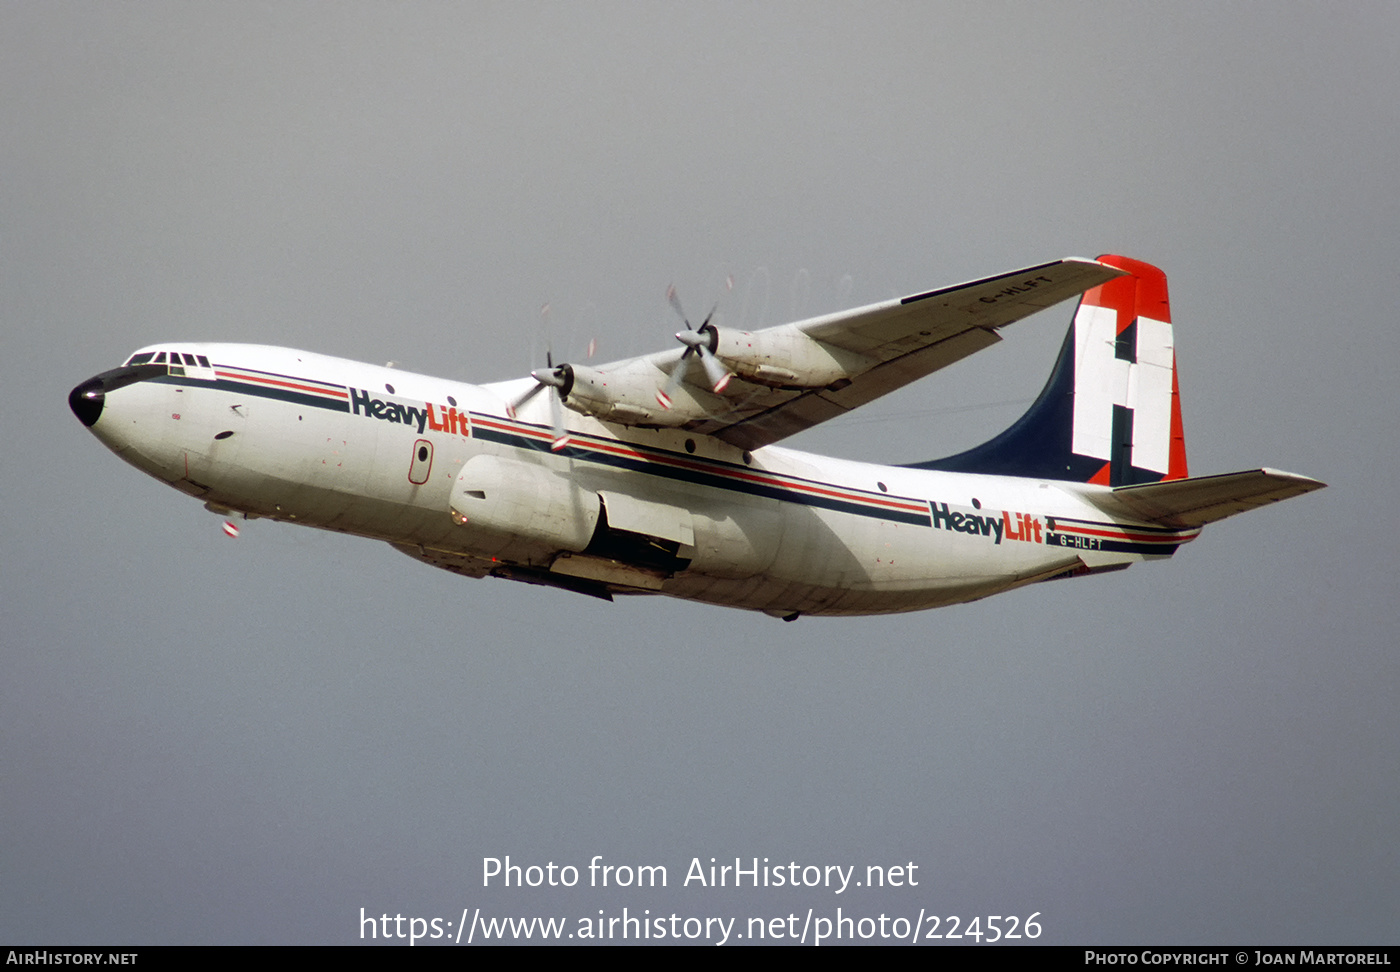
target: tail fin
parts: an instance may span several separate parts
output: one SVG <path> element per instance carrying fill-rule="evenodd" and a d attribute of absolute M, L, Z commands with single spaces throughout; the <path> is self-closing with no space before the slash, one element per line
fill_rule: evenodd
<path fill-rule="evenodd" d="M 1166 276 L 1159 268 L 1125 257 L 1105 254 L 1098 261 L 1128 273 L 1084 293 L 1048 383 L 1028 411 L 1006 431 L 980 446 L 948 458 L 912 464 L 917 468 L 1073 481 L 1115 486 L 1183 479 L 1188 476 Z"/>

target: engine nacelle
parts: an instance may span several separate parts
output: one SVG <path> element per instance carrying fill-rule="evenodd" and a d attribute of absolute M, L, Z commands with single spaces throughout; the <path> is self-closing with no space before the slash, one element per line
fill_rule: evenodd
<path fill-rule="evenodd" d="M 567 478 L 536 465 L 489 455 L 477 455 L 466 461 L 452 489 L 448 505 L 453 519 L 461 529 L 454 535 L 464 549 L 475 554 L 493 557 L 510 550 L 516 562 L 545 565 L 560 551 L 583 551 L 589 544 L 599 519 L 600 501 L 596 493 L 579 488 Z"/>
<path fill-rule="evenodd" d="M 821 388 L 849 379 L 875 366 L 876 362 L 860 354 L 817 341 L 794 327 L 777 328 L 754 333 L 706 325 L 699 333 L 709 336 L 709 349 L 726 367 L 750 382 L 784 388 Z"/>
<path fill-rule="evenodd" d="M 603 420 L 628 425 L 675 427 L 706 418 L 706 412 L 689 389 L 675 397 L 671 409 L 661 407 L 657 400 L 658 381 L 644 375 L 610 374 L 586 366 L 565 364 L 559 368 L 566 372 L 565 383 L 559 390 L 564 404 L 575 411 Z"/>

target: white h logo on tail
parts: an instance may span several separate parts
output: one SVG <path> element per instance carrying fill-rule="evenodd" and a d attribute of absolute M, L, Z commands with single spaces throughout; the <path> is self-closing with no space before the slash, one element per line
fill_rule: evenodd
<path fill-rule="evenodd" d="M 1113 458 L 1113 405 L 1132 410 L 1131 466 L 1167 475 L 1170 459 L 1174 352 L 1172 324 L 1140 316 L 1136 317 L 1134 361 L 1117 356 L 1119 310 L 1082 303 L 1075 317 L 1075 379 L 1071 452 L 1109 461 Z"/>

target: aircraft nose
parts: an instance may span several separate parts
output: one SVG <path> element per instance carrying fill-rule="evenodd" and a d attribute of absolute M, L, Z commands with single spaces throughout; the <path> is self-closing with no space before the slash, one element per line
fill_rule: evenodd
<path fill-rule="evenodd" d="M 69 397 L 70 408 L 82 423 L 91 429 L 103 413 L 106 395 L 129 385 L 165 375 L 167 371 L 166 365 L 141 364 L 124 366 L 104 372 L 80 384 L 71 391 Z"/>
<path fill-rule="evenodd" d="M 104 382 L 100 376 L 89 379 L 75 387 L 68 396 L 70 408 L 78 419 L 86 426 L 90 428 L 97 422 L 103 410 L 105 398 L 105 389 Z"/>

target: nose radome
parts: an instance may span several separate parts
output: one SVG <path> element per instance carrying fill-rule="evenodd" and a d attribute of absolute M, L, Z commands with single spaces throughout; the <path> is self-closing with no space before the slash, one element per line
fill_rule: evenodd
<path fill-rule="evenodd" d="M 103 410 L 105 397 L 103 380 L 98 376 L 84 382 L 73 389 L 68 396 L 69 406 L 77 418 L 87 427 L 92 427 L 98 420 Z"/>
<path fill-rule="evenodd" d="M 90 428 L 97 422 L 103 411 L 106 395 L 133 384 L 165 375 L 167 371 L 166 365 L 141 364 L 124 366 L 104 372 L 80 384 L 71 391 L 69 397 L 70 408 L 83 424 Z"/>

